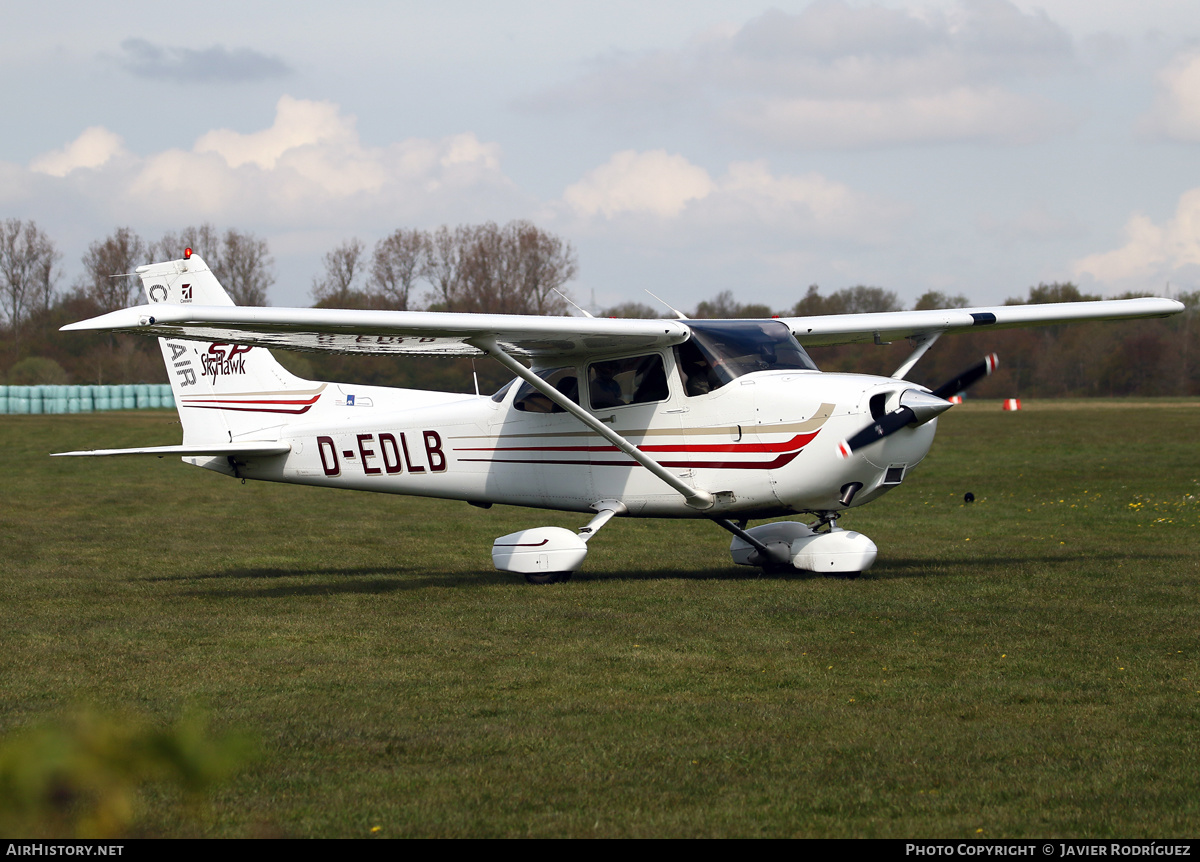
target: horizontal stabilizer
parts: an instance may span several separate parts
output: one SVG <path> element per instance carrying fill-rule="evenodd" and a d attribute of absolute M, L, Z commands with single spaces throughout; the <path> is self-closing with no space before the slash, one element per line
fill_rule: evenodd
<path fill-rule="evenodd" d="M 83 450 L 60 453 L 52 453 L 52 457 L 67 456 L 109 456 L 132 455 L 155 455 L 161 457 L 169 455 L 189 456 L 265 456 L 286 454 L 291 451 L 291 444 L 276 442 L 246 442 L 242 443 L 215 443 L 195 445 L 176 445 L 123 449 L 109 449 Z"/>

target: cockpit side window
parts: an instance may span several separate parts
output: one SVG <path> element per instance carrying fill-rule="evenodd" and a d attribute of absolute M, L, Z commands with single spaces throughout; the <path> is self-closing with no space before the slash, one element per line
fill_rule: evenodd
<path fill-rule="evenodd" d="M 690 397 L 702 395 L 719 388 L 724 382 L 718 376 L 706 356 L 693 339 L 683 343 L 675 348 L 676 362 L 685 394 Z"/>
<path fill-rule="evenodd" d="M 523 383 L 517 392 L 513 404 L 514 408 L 519 411 L 535 413 L 561 413 L 567 411 L 528 383 Z M 579 401 L 578 373 L 575 367 L 565 367 L 541 370 L 534 373 L 578 405 Z"/>
<path fill-rule="evenodd" d="M 656 353 L 646 355 L 596 362 L 588 366 L 588 384 L 591 407 L 595 410 L 634 404 L 666 400 L 669 394 L 662 356 Z"/>

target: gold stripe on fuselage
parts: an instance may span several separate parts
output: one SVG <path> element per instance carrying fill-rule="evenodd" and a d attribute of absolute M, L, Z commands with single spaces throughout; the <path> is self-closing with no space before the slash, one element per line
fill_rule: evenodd
<path fill-rule="evenodd" d="M 751 431 L 760 434 L 791 433 L 807 433 L 821 428 L 831 416 L 836 405 L 823 402 L 811 418 L 800 422 L 766 425 L 742 426 L 734 425 L 686 428 L 679 429 L 667 428 L 624 430 L 620 432 L 623 437 L 694 436 L 721 436 L 738 435 Z M 567 438 L 600 436 L 595 432 L 588 430 L 505 433 L 497 435 L 465 435 L 448 437 L 453 440 L 476 439 Z M 551 414 L 527 414 L 533 416 Z"/>

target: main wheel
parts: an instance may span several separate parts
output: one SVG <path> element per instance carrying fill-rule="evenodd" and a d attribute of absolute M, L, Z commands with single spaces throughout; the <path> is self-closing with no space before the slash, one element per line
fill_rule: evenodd
<path fill-rule="evenodd" d="M 563 572 L 551 572 L 525 573 L 525 579 L 529 584 L 538 585 L 543 585 L 569 581 L 572 575 L 570 571 Z"/>

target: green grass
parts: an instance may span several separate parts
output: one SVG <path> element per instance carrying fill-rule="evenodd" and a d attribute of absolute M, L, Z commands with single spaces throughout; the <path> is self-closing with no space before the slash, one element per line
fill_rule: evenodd
<path fill-rule="evenodd" d="M 994 403 L 968 403 L 943 417 L 932 454 L 901 488 L 842 520 L 876 540 L 881 559 L 865 577 L 853 582 L 797 574 L 765 577 L 728 563 L 728 534 L 707 523 L 614 520 L 593 540 L 586 568 L 569 584 L 537 588 L 491 569 L 490 540 L 529 525 L 581 526 L 581 516 L 236 481 L 168 459 L 48 459 L 49 450 L 178 442 L 173 413 L 0 417 L 0 450 L 7 476 L 0 518 L 0 728 L 5 734 L 87 704 L 110 712 L 127 708 L 164 723 L 201 703 L 219 728 L 245 729 L 259 740 L 259 755 L 211 796 L 202 817 L 185 816 L 166 790 L 147 788 L 137 826 L 141 834 L 337 836 L 1185 836 L 1200 833 L 1200 644 L 1200 406 L 1191 401 L 1035 403 L 1008 415 Z"/>

